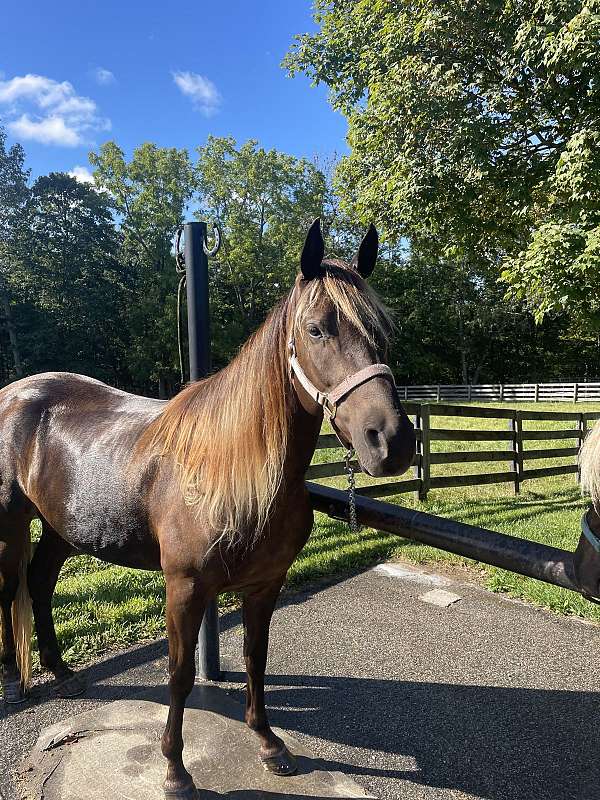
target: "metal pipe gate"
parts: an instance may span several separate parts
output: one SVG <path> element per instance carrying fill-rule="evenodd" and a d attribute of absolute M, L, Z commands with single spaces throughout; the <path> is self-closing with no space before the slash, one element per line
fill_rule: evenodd
<path fill-rule="evenodd" d="M 577 592 L 581 591 L 575 577 L 573 562 L 573 553 L 549 546 L 419 511 L 357 495 L 356 500 L 357 519 L 361 524 L 508 570 Z M 348 513 L 347 492 L 307 481 L 306 485 L 314 508 L 332 517 L 346 520 Z"/>

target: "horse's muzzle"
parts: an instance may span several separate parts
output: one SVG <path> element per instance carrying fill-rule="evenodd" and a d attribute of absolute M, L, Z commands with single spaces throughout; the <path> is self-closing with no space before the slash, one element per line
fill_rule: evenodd
<path fill-rule="evenodd" d="M 413 425 L 405 414 L 392 416 L 372 417 L 363 422 L 362 428 L 353 439 L 355 449 L 363 470 L 372 477 L 386 477 L 399 475 L 405 472 L 414 460 L 416 445 L 416 439 Z"/>

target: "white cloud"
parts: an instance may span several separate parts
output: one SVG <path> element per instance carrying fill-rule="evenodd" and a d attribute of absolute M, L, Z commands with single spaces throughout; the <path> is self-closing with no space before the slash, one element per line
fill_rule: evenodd
<path fill-rule="evenodd" d="M 44 144 L 59 145 L 73 147 L 80 144 L 80 138 L 78 133 L 67 125 L 61 116 L 50 116 L 37 120 L 32 119 L 28 114 L 23 114 L 17 119 L 9 122 L 7 126 L 10 132 L 16 138 L 36 141 Z"/>
<path fill-rule="evenodd" d="M 191 98 L 195 107 L 206 116 L 211 116 L 218 111 L 221 103 L 221 96 L 214 83 L 207 78 L 199 74 L 186 71 L 180 72 L 172 72 L 173 80 L 183 94 Z"/>
<path fill-rule="evenodd" d="M 110 130 L 110 120 L 99 117 L 96 103 L 89 98 L 77 94 L 72 84 L 67 81 L 59 82 L 43 76 L 29 74 L 24 76 L 18 76 L 6 81 L 0 80 L 0 107 L 4 107 L 4 116 L 7 121 L 7 128 L 16 137 L 48 144 L 73 147 L 87 143 L 89 135 L 98 130 Z"/>
<path fill-rule="evenodd" d="M 97 67 L 94 71 L 94 77 L 97 83 L 104 86 L 112 84 L 116 82 L 116 79 L 113 73 L 109 70 L 101 67 Z"/>
<path fill-rule="evenodd" d="M 88 168 L 84 166 L 76 165 L 68 173 L 68 175 L 83 183 L 94 183 L 94 179 L 92 174 Z"/>

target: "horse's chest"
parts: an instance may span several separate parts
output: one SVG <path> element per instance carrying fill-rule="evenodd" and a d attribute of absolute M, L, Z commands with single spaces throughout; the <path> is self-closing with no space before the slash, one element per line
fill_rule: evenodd
<path fill-rule="evenodd" d="M 233 564 L 230 572 L 232 588 L 242 588 L 248 585 L 269 583 L 285 574 L 309 537 L 312 526 L 312 511 L 308 505 L 305 509 L 296 507 L 288 516 L 276 519 L 264 532 L 252 548 L 245 550 L 242 557 Z"/>

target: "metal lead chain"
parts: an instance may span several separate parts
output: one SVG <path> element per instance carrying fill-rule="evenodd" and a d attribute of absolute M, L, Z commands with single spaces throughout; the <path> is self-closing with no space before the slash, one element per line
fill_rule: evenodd
<path fill-rule="evenodd" d="M 355 480 L 353 467 L 351 461 L 353 454 L 353 450 L 347 449 L 345 456 L 345 467 L 347 475 L 348 485 L 348 506 L 349 510 L 348 515 L 349 528 L 352 533 L 358 533 L 360 529 L 357 520 L 355 490 Z"/>

